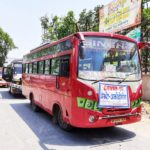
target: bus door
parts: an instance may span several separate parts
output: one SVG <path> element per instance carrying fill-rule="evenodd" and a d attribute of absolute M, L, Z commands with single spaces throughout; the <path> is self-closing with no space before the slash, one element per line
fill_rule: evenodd
<path fill-rule="evenodd" d="M 56 91 L 58 92 L 60 100 L 61 106 L 63 110 L 63 114 L 65 112 L 70 112 L 71 110 L 70 111 L 71 107 L 70 109 L 71 103 L 71 97 L 70 99 L 71 93 L 71 75 L 70 71 L 71 71 L 70 59 L 70 55 L 66 55 L 68 56 L 64 56 L 60 58 L 60 63 L 59 74 L 60 75 L 56 76 Z M 65 117 L 68 117 L 66 113 L 62 115 Z"/>
<path fill-rule="evenodd" d="M 56 76 L 56 89 L 59 90 L 60 94 L 67 95 L 65 96 L 70 96 L 70 91 L 69 93 L 70 89 L 70 56 L 68 55 L 66 56 L 64 56 L 60 58 L 60 63 L 59 74 L 60 75 Z"/>
<path fill-rule="evenodd" d="M 50 109 L 49 106 L 55 101 L 60 101 L 69 96 L 70 96 L 70 77 L 69 79 L 70 73 L 70 56 L 68 55 L 64 56 L 51 59 L 51 63 L 50 65 L 51 71 L 51 75 L 46 77 L 46 88 L 49 89 L 46 95 L 46 93 L 45 92 L 46 99 L 45 97 L 44 106 L 48 108 L 46 109 Z"/>

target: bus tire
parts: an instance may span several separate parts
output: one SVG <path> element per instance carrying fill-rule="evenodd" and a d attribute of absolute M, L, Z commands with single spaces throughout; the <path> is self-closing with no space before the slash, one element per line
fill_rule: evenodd
<path fill-rule="evenodd" d="M 59 109 L 60 109 L 58 105 L 55 105 L 53 109 L 52 123 L 54 124 L 58 124 L 58 115 Z"/>
<path fill-rule="evenodd" d="M 40 109 L 35 103 L 33 97 L 29 100 L 31 101 L 31 106 L 33 111 L 35 112 L 39 112 L 40 110 Z"/>
<path fill-rule="evenodd" d="M 63 118 L 62 112 L 61 109 L 59 109 L 58 114 L 58 123 L 60 127 L 61 128 L 66 131 L 70 131 L 72 128 L 72 126 L 64 121 Z"/>

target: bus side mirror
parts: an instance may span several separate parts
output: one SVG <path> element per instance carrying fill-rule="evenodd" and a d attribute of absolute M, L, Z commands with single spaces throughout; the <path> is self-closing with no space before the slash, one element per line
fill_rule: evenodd
<path fill-rule="evenodd" d="M 138 45 L 139 49 L 142 50 L 146 49 L 150 49 L 150 43 L 149 42 L 145 43 L 147 42 L 139 42 Z"/>
<path fill-rule="evenodd" d="M 140 42 L 138 43 L 138 47 L 140 50 L 144 48 L 144 43 Z"/>
<path fill-rule="evenodd" d="M 85 50 L 85 48 L 82 41 L 79 45 L 79 55 L 80 59 L 84 59 L 85 55 L 85 51 L 84 53 Z"/>

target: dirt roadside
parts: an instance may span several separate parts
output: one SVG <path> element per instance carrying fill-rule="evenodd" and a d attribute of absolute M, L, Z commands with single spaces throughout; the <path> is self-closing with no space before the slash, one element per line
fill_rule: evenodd
<path fill-rule="evenodd" d="M 143 108 L 146 114 L 150 114 L 150 101 L 143 101 Z"/>
<path fill-rule="evenodd" d="M 143 101 L 142 104 L 142 122 L 146 123 L 150 121 L 150 101 Z"/>

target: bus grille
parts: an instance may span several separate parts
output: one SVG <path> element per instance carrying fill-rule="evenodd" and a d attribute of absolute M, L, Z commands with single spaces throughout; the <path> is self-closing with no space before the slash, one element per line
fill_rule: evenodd
<path fill-rule="evenodd" d="M 108 115 L 117 114 L 129 113 L 131 110 L 130 108 L 126 109 L 118 108 L 105 108 L 104 110 L 103 108 L 103 113 Z"/>

